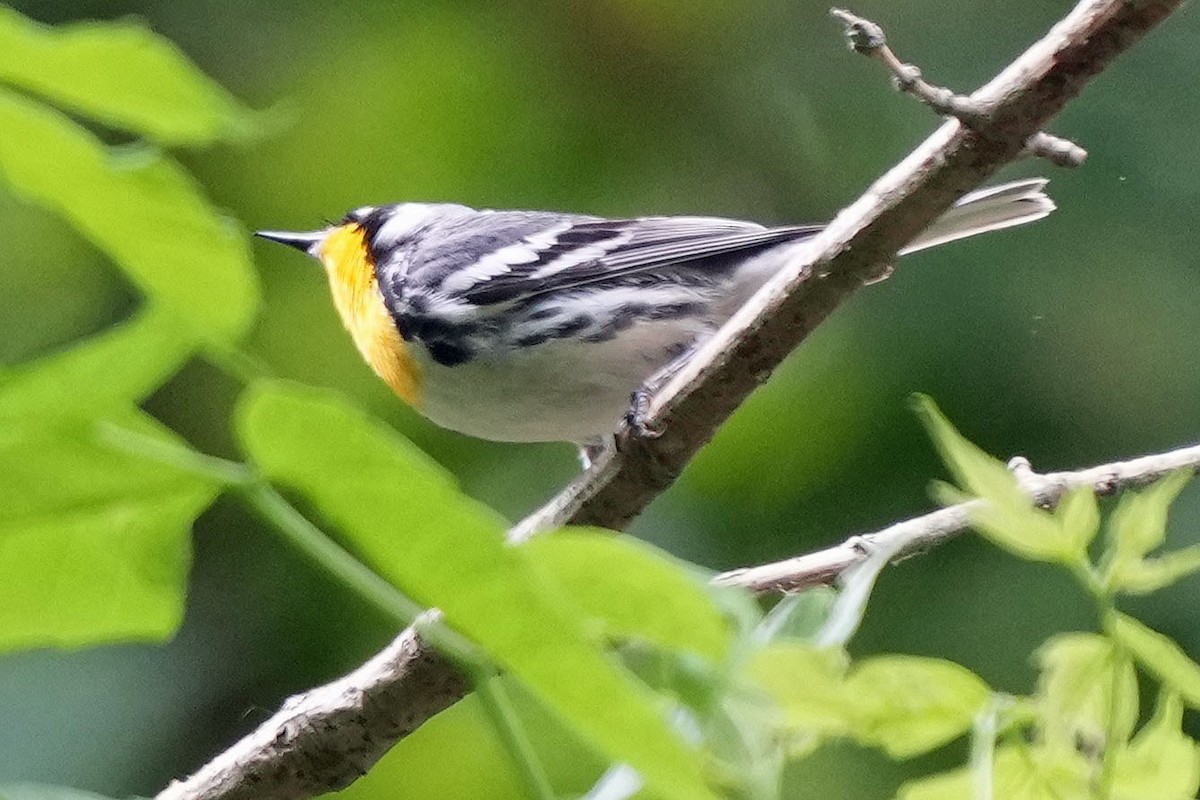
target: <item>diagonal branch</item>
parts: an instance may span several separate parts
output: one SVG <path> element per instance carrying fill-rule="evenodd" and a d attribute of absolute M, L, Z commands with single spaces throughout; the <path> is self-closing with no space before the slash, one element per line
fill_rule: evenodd
<path fill-rule="evenodd" d="M 981 116 L 970 126 L 952 119 L 840 213 L 818 237 L 796 246 L 794 261 L 754 297 L 654 398 L 649 411 L 651 427 L 665 431 L 657 438 L 639 438 L 625 431 L 618 438 L 619 453 L 582 475 L 545 507 L 515 528 L 509 537 L 519 541 L 534 532 L 573 523 L 621 529 L 676 480 L 686 464 L 742 402 L 811 331 L 862 286 L 884 275 L 898 252 L 963 195 L 1022 154 L 1028 141 L 1094 76 L 1179 6 L 1182 0 L 1083 0 L 1071 13 L 987 85 L 968 98 Z M 355 772 L 364 772 L 393 744 L 466 692 L 466 684 L 409 628 L 383 653 L 336 684 L 347 691 L 326 693 L 325 686 L 294 699 L 263 728 L 251 734 L 187 780 L 176 782 L 159 795 L 159 800 L 299 800 L 346 785 Z M 347 727 L 338 704 L 349 704 L 354 723 Z M 386 686 L 371 684 L 371 665 L 377 666 Z M 392 665 L 388 652 L 402 659 Z"/>
<path fill-rule="evenodd" d="M 970 127 L 953 118 L 836 217 L 819 236 L 795 246 L 795 260 L 760 291 L 651 401 L 650 426 L 665 431 L 657 438 L 640 438 L 626 431 L 618 436 L 619 454 L 602 467 L 589 471 L 520 527 L 522 533 L 574 523 L 622 528 L 674 482 L 688 461 L 712 437 L 719 426 L 820 323 L 864 285 L 884 274 L 898 252 L 963 195 L 1021 155 L 1029 139 L 1103 68 L 1179 5 L 1180 0 L 1084 0 L 1047 34 L 969 99 L 981 117 Z"/>

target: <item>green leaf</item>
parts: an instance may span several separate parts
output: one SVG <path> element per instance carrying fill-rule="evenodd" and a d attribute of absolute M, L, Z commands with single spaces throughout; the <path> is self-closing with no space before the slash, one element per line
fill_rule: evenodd
<path fill-rule="evenodd" d="M 1009 745 L 998 748 L 994 763 L 993 786 L 995 800 L 1073 800 L 1093 797 L 1089 783 L 1090 765 L 1076 752 L 1060 748 L 1028 748 L 1023 745 Z M 971 800 L 974 796 L 973 776 L 968 769 L 959 769 L 909 782 L 901 787 L 896 800 Z"/>
<path fill-rule="evenodd" d="M 110 800 L 107 797 L 87 791 L 64 787 L 34 784 L 13 784 L 9 785 L 0 785 L 0 800 Z"/>
<path fill-rule="evenodd" d="M 1157 558 L 1141 559 L 1118 563 L 1110 573 L 1109 586 L 1125 593 L 1138 595 L 1151 593 L 1166 587 L 1200 570 L 1200 545 L 1193 545 Z"/>
<path fill-rule="evenodd" d="M 1118 800 L 1141 800 L 1148 797 L 1157 800 L 1192 800 L 1200 788 L 1200 745 L 1182 733 L 1182 706 L 1177 696 L 1167 693 L 1160 697 L 1154 716 L 1127 747 L 1118 752 L 1116 759 L 1114 789 Z"/>
<path fill-rule="evenodd" d="M 1074 563 L 1087 554 L 1081 528 L 1066 532 L 1062 524 L 1066 517 L 1059 518 L 1033 507 L 1012 473 L 1004 464 L 988 455 L 960 435 L 941 413 L 930 398 L 919 394 L 914 399 L 914 407 L 950 471 L 964 491 L 965 496 L 952 490 L 939 492 L 939 501 L 947 504 L 967 501 L 973 497 L 981 498 L 984 502 L 975 504 L 969 509 L 973 526 L 994 543 L 1023 558 L 1063 563 Z M 1086 523 L 1083 509 L 1072 508 L 1070 522 L 1074 527 Z"/>
<path fill-rule="evenodd" d="M 1110 639 L 1092 633 L 1065 633 L 1050 638 L 1036 653 L 1040 671 L 1038 698 L 1046 729 L 1072 745 L 1080 738 L 1101 746 L 1106 739 L 1110 714 L 1114 708 L 1117 715 L 1115 730 L 1121 742 L 1127 740 L 1136 723 L 1139 707 L 1136 674 L 1128 658 L 1119 658 Z"/>
<path fill-rule="evenodd" d="M 4 588 L 4 602 L 0 604 L 0 651 L 37 646 L 75 647 L 105 642 L 131 640 L 161 641 L 173 635 L 181 620 L 190 552 L 189 531 L 192 521 L 214 499 L 216 487 L 192 475 L 97 445 L 93 427 L 72 421 L 53 426 L 43 421 L 5 424 L 0 436 L 0 550 L 0 583 Z M 158 437 L 168 433 L 144 415 L 127 411 L 120 423 Z"/>
<path fill-rule="evenodd" d="M 745 668 L 745 677 L 775 701 L 783 712 L 785 723 L 794 736 L 840 736 L 849 734 L 855 722 L 854 699 L 846 696 L 845 681 L 848 660 L 843 651 L 836 649 L 820 649 L 795 642 L 779 641 L 754 653 Z"/>
<path fill-rule="evenodd" d="M 1108 530 L 1111 546 L 1116 548 L 1119 558 L 1135 558 L 1145 555 L 1162 544 L 1165 540 L 1168 509 L 1192 477 L 1192 470 L 1180 470 L 1161 479 L 1143 491 L 1125 494 L 1111 516 Z"/>
<path fill-rule="evenodd" d="M 1168 509 L 1192 477 L 1192 470 L 1180 470 L 1165 477 L 1141 492 L 1125 494 L 1110 518 L 1106 531 L 1108 546 L 1104 561 L 1104 582 L 1107 587 L 1133 593 L 1148 593 L 1169 584 L 1200 567 L 1195 553 L 1153 560 L 1144 559 L 1147 554 L 1165 542 Z"/>
<path fill-rule="evenodd" d="M 972 672 L 952 662 L 937 659 L 908 656 L 881 656 L 860 662 L 851 673 L 845 689 L 848 698 L 852 700 L 857 719 L 851 733 L 862 742 L 878 746 L 894 758 L 906 758 L 931 750 L 969 731 L 975 717 L 989 700 L 991 693 L 986 684 Z"/>
<path fill-rule="evenodd" d="M 182 323 L 186 323 L 193 337 L 224 344 L 237 339 L 247 331 L 257 311 L 258 289 L 244 235 L 230 221 L 218 215 L 187 174 L 171 160 L 146 148 L 110 149 L 64 115 L 12 93 L 0 90 L 0 177 L 19 195 L 61 213 L 122 269 L 139 288 Z"/>
<path fill-rule="evenodd" d="M 1015 477 L 1005 465 L 982 450 L 963 437 L 941 413 L 932 399 L 924 395 L 914 395 L 912 403 L 914 410 L 926 428 L 944 462 L 960 487 L 973 496 L 987 498 L 1003 506 L 1015 504 L 1027 507 L 1030 503 L 1018 486 Z"/>
<path fill-rule="evenodd" d="M 1170 638 L 1119 612 L 1112 612 L 1106 618 L 1106 630 L 1129 650 L 1143 667 L 1168 687 L 1179 693 L 1187 704 L 1194 708 L 1200 708 L 1200 667 Z"/>
<path fill-rule="evenodd" d="M 0 417 L 45 414 L 49 409 L 82 417 L 102 415 L 140 402 L 179 368 L 191 353 L 193 346 L 181 333 L 178 323 L 159 309 L 150 308 L 142 311 L 133 319 L 62 351 L 19 366 L 0 377 Z M 62 402 L 69 391 L 69 404 Z"/>
<path fill-rule="evenodd" d="M 535 537 L 521 546 L 535 564 L 547 571 L 587 615 L 603 623 L 606 635 L 619 638 L 635 637 L 667 648 L 695 652 L 717 662 L 728 653 L 731 636 L 725 619 L 697 578 L 682 563 L 664 552 L 635 538 L 597 529 L 568 528 L 549 536 Z"/>
<path fill-rule="evenodd" d="M 589 640 L 583 618 L 570 613 L 562 590 L 531 565 L 521 551 L 504 543 L 504 524 L 493 512 L 461 494 L 448 474 L 407 441 L 332 394 L 281 383 L 263 381 L 248 392 L 239 409 L 238 426 L 242 444 L 268 477 L 301 492 L 348 538 L 350 546 L 387 579 L 420 603 L 441 608 L 449 625 L 473 639 L 549 707 L 613 761 L 629 763 L 660 796 L 682 798 L 712 797 L 702 781 L 698 762 L 656 711 L 651 693 Z"/>
<path fill-rule="evenodd" d="M 198 144 L 223 139 L 243 139 L 255 131 L 252 114 L 217 83 L 205 76 L 174 44 L 138 23 L 129 21 L 79 23 L 55 28 L 39 24 L 8 8 L 0 6 L 0 80 L 46 98 L 57 104 L 108 125 L 134 132 L 167 144 Z"/>
<path fill-rule="evenodd" d="M 1100 527 L 1100 517 L 1099 504 L 1091 487 L 1079 487 L 1067 492 L 1060 501 L 1054 515 L 1067 541 L 1071 543 L 1070 552 L 1085 554 Z"/>
<path fill-rule="evenodd" d="M 768 643 L 790 639 L 807 643 L 812 642 L 828 620 L 838 594 L 832 587 L 816 586 L 794 594 L 785 595 L 771 610 L 756 628 L 755 636 L 758 641 Z"/>

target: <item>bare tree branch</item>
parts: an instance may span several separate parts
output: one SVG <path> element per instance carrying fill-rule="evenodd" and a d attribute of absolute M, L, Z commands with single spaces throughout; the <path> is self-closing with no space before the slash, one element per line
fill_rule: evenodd
<path fill-rule="evenodd" d="M 300 800 L 344 788 L 364 774 L 398 741 L 439 712 L 461 699 L 469 689 L 463 677 L 420 639 L 416 631 L 427 619 L 420 619 L 358 669 L 330 683 L 288 699 L 277 713 L 186 780 L 173 782 L 155 800 Z M 422 616 L 432 621 L 436 610 Z"/>
<path fill-rule="evenodd" d="M 834 547 L 778 562 L 729 571 L 714 577 L 714 584 L 745 587 L 757 593 L 796 591 L 811 586 L 831 583 L 844 572 L 862 561 L 875 549 L 895 550 L 899 559 L 928 549 L 967 529 L 970 525 L 971 507 L 983 501 L 976 500 L 952 506 L 893 525 L 873 533 L 853 537 Z M 1180 469 L 1200 470 L 1200 444 L 1156 455 L 1097 466 L 1073 472 L 1035 473 L 1025 458 L 1014 458 L 1009 465 L 1034 503 L 1046 507 L 1053 507 L 1069 489 L 1091 486 L 1098 495 L 1113 494 L 1127 488 L 1144 485 Z"/>
<path fill-rule="evenodd" d="M 819 236 L 796 246 L 794 261 L 754 297 L 651 401 L 650 424 L 663 435 L 642 439 L 627 431 L 618 436 L 618 454 L 585 473 L 509 534 L 513 540 L 572 523 L 621 529 L 677 478 L 684 466 L 740 404 L 811 331 L 862 286 L 885 275 L 896 254 L 964 194 L 1022 154 L 1049 119 L 1083 88 L 1084 84 L 1179 6 L 1182 0 L 1085 0 L 1003 72 L 968 98 L 977 117 L 971 125 L 952 119 L 838 215 Z M 351 675 L 293 699 L 275 717 L 188 779 L 168 786 L 158 800 L 300 800 L 341 787 L 372 765 L 390 746 L 468 690 L 451 666 L 431 652 L 411 627 L 380 655 Z M 934 514 L 928 529 L 960 530 L 966 522 L 951 508 Z"/>

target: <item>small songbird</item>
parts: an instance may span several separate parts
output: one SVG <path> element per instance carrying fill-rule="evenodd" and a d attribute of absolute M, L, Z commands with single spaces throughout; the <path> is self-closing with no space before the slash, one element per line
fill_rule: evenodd
<path fill-rule="evenodd" d="M 715 331 L 796 252 L 793 245 L 820 232 L 819 224 L 768 228 L 752 222 L 706 217 L 648 217 L 616 220 L 556 212 L 477 210 L 456 204 L 411 202 L 355 209 L 336 225 L 305 233 L 262 231 L 256 235 L 300 249 L 322 262 L 338 313 L 366 362 L 402 398 L 438 425 L 481 438 L 516 442 L 569 441 L 591 448 L 609 440 L 626 413 L 633 393 Z M 1043 191 L 1045 179 L 1029 179 L 969 193 L 901 253 L 907 253 L 973 235 L 1038 220 L 1056 208 Z"/>

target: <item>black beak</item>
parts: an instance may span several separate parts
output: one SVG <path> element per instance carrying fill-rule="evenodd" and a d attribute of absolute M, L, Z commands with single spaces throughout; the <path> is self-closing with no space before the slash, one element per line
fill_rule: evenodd
<path fill-rule="evenodd" d="M 311 255 L 311 248 L 326 237 L 326 231 L 308 232 L 262 231 L 256 231 L 255 236 L 295 248 Z"/>

